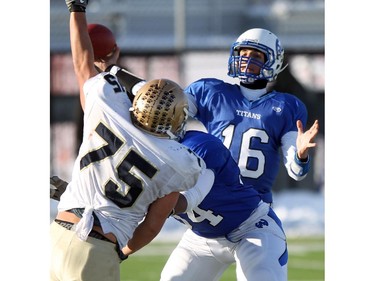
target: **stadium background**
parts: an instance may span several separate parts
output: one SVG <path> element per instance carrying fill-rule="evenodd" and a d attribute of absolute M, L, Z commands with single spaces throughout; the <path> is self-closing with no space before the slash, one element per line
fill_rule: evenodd
<path fill-rule="evenodd" d="M 278 80 L 273 86 L 278 90 L 292 93 L 299 97 L 307 106 L 309 113 L 308 126 L 317 118 L 320 123 L 320 133 L 317 139 L 318 145 L 312 156 L 312 170 L 302 182 L 296 182 L 289 178 L 282 164 L 274 187 L 275 193 L 275 210 L 283 221 L 288 237 L 314 236 L 324 237 L 324 162 L 325 63 L 324 20 L 324 0 L 127 0 L 92 0 L 87 11 L 88 22 L 104 24 L 113 31 L 121 49 L 120 64 L 136 74 L 147 79 L 163 77 L 174 80 L 184 87 L 200 77 L 216 77 L 231 83 L 237 83 L 237 80 L 227 76 L 227 62 L 231 45 L 242 32 L 254 27 L 261 27 L 271 30 L 279 37 L 285 49 L 286 55 L 285 61 L 290 65 L 279 76 Z M 82 121 L 82 113 L 79 103 L 79 93 L 70 55 L 69 26 L 69 15 L 63 0 L 50 0 L 50 175 L 57 175 L 66 180 L 70 180 L 71 172 L 80 141 Z M 173 220 L 167 220 L 166 225 L 155 241 L 177 241 L 185 228 Z M 56 201 L 50 199 L 50 219 L 56 215 Z M 140 255 L 149 253 L 146 249 L 139 252 Z M 320 264 L 317 269 L 322 271 L 324 266 Z M 324 244 L 319 244 L 318 248 L 324 247 Z"/>
<path fill-rule="evenodd" d="M 95 0 L 90 2 L 87 12 L 88 22 L 104 24 L 112 30 L 122 51 L 119 63 L 134 73 L 147 79 L 162 77 L 172 79 L 184 87 L 200 77 L 216 77 L 232 83 L 237 83 L 237 79 L 227 77 L 227 62 L 231 45 L 242 32 L 254 27 L 262 27 L 273 31 L 280 39 L 285 49 L 288 66 L 280 75 L 274 86 L 277 90 L 294 93 L 308 106 L 309 115 L 308 126 L 317 118 L 320 123 L 320 133 L 317 141 L 319 145 L 312 156 L 313 166 L 312 170 L 302 182 L 296 182 L 287 176 L 285 169 L 280 165 L 280 171 L 274 187 L 275 191 L 290 189 L 306 189 L 322 193 L 324 189 L 324 5 L 323 0 L 185 0 Z M 71 171 L 80 140 L 82 115 L 78 95 L 78 87 L 73 70 L 70 52 L 69 29 L 69 17 L 64 0 L 50 0 L 50 93 L 51 157 L 50 173 L 58 175 L 63 179 L 70 180 Z"/>

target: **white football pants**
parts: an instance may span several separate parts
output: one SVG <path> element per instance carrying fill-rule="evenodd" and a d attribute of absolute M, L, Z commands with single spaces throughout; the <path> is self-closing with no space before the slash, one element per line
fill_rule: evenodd
<path fill-rule="evenodd" d="M 189 229 L 185 232 L 181 240 L 170 256 L 161 274 L 161 281 L 215 281 L 219 280 L 224 271 L 233 263 L 236 262 L 236 271 L 237 281 L 287 281 L 287 251 L 286 238 L 284 232 L 275 221 L 268 214 L 270 208 L 268 204 L 262 202 L 246 221 L 228 235 L 227 238 L 223 237 L 212 239 L 201 237 L 195 234 Z"/>

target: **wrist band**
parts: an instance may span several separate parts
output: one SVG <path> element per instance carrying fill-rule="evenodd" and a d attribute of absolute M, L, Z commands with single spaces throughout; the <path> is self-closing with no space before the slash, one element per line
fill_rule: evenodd
<path fill-rule="evenodd" d="M 297 153 L 295 153 L 294 160 L 291 164 L 291 170 L 295 175 L 299 176 L 303 176 L 307 174 L 309 170 L 310 166 L 310 159 L 309 155 L 305 161 L 300 161 L 302 160 L 298 159 Z"/>

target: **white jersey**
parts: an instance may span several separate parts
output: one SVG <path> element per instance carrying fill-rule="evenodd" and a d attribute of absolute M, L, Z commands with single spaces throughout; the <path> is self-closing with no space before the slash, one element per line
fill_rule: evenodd
<path fill-rule="evenodd" d="M 73 170 L 72 179 L 61 197 L 57 210 L 62 211 L 74 208 L 86 208 L 83 217 L 76 227 L 76 231 L 81 240 L 86 240 L 93 225 L 93 211 L 98 216 L 104 233 L 113 232 L 117 238 L 120 247 L 124 247 L 132 236 L 135 229 L 142 220 L 152 202 L 172 192 L 186 190 L 194 186 L 200 174 L 205 168 L 205 162 L 191 151 L 176 141 L 158 138 L 143 132 L 132 125 L 129 110 L 131 103 L 123 88 L 112 74 L 105 72 L 94 76 L 85 83 L 84 90 L 86 96 L 84 118 L 83 140 Z"/>

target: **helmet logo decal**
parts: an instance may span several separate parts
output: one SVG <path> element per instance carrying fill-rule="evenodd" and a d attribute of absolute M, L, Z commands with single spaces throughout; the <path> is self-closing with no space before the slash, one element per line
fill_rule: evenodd
<path fill-rule="evenodd" d="M 278 38 L 276 41 L 276 54 L 278 59 L 279 57 L 283 52 L 283 49 L 279 40 Z"/>

